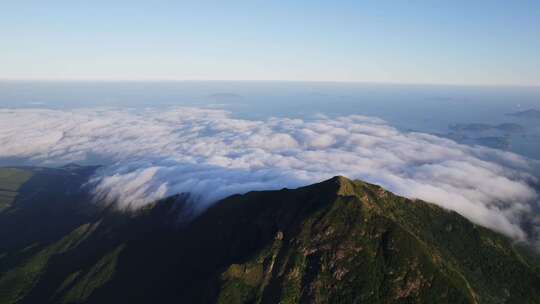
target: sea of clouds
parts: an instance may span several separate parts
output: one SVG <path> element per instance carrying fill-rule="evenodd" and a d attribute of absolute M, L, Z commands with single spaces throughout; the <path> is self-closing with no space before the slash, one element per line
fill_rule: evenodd
<path fill-rule="evenodd" d="M 533 185 L 537 184 L 538 162 L 511 153 L 478 146 L 473 147 L 458 144 L 453 141 L 428 134 L 400 131 L 378 118 L 354 115 L 332 118 L 320 116 L 307 119 L 270 118 L 266 120 L 236 119 L 223 109 L 181 108 L 135 110 L 123 109 L 79 109 L 70 111 L 38 109 L 0 109 L 0 160 L 23 160 L 28 164 L 57 166 L 62 164 L 98 162 L 104 165 L 92 179 L 96 196 L 126 209 L 137 208 L 161 198 L 178 193 L 190 193 L 196 210 L 203 210 L 213 202 L 232 194 L 250 191 L 302 186 L 340 175 L 375 183 L 403 196 L 422 199 L 456 211 L 474 222 L 521 240 L 528 238 L 521 225 L 526 217 L 539 209 L 538 197 Z M 540 223 L 535 223 L 532 228 L 539 231 Z"/>

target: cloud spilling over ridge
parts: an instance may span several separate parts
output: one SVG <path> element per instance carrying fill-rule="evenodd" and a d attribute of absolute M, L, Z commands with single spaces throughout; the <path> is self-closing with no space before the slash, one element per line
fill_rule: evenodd
<path fill-rule="evenodd" d="M 450 140 L 422 133 L 403 133 L 377 118 L 354 115 L 334 118 L 321 116 L 309 120 L 278 118 L 258 121 L 235 119 L 226 111 L 200 108 L 175 108 L 166 110 L 148 109 L 140 112 L 120 109 L 85 109 L 69 111 L 33 109 L 0 110 L 0 159 L 23 158 L 32 164 L 55 165 L 70 162 L 86 162 L 92 159 L 108 164 L 94 177 L 96 195 L 111 201 L 116 201 L 120 208 L 135 208 L 172 194 L 190 192 L 200 211 L 216 200 L 232 194 L 258 190 L 301 186 L 339 175 L 361 179 L 378 184 L 400 195 L 427 200 L 456 211 L 477 223 L 519 239 L 527 238 L 519 224 L 523 216 L 538 207 L 537 194 L 530 184 L 537 182 L 533 173 L 539 168 L 537 163 L 514 154 L 487 148 L 460 145 Z"/>

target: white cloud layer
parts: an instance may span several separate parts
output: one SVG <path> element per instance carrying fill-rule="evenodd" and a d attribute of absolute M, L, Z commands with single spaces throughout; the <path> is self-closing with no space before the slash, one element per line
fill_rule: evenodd
<path fill-rule="evenodd" d="M 477 223 L 519 239 L 527 238 L 520 226 L 524 216 L 539 209 L 537 195 L 531 184 L 536 183 L 534 175 L 538 167 L 537 163 L 514 154 L 486 148 L 460 145 L 450 140 L 422 133 L 403 133 L 379 119 L 354 115 L 336 118 L 318 117 L 308 121 L 298 119 L 276 118 L 260 121 L 234 119 L 226 111 L 197 108 L 175 108 L 164 110 L 149 109 L 141 111 L 115 109 L 90 109 L 69 111 L 32 109 L 0 110 L 0 159 L 24 159 L 32 164 L 55 165 L 70 162 L 98 161 L 107 164 L 95 177 L 96 193 L 100 196 L 116 202 L 123 208 L 135 208 L 169 195 L 184 192 L 192 193 L 200 211 L 213 202 L 229 195 L 253 190 L 276 189 L 301 186 L 339 175 L 361 179 L 378 184 L 400 195 L 427 200 L 456 211 Z"/>

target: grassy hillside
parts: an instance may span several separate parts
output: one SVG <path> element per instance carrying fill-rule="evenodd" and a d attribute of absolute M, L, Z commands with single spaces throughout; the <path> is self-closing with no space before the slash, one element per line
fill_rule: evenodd
<path fill-rule="evenodd" d="M 14 168 L 2 168 L 0 171 L 0 212 L 9 207 L 15 199 L 18 193 L 19 188 L 34 174 L 29 170 L 25 170 Z"/>
<path fill-rule="evenodd" d="M 129 214 L 102 209 L 86 210 L 81 216 L 68 200 L 85 198 L 84 194 L 47 196 L 53 199 L 55 208 L 71 211 L 53 215 L 46 221 L 65 221 L 64 215 L 71 215 L 71 224 L 57 225 L 56 233 L 26 239 L 22 242 L 13 242 L 0 259 L 0 303 L 259 303 L 540 303 L 540 274 L 535 251 L 514 246 L 506 237 L 473 224 L 458 214 L 421 201 L 415 201 L 396 196 L 375 185 L 338 177 L 324 182 L 292 190 L 250 192 L 244 195 L 234 195 L 217 203 L 201 215 L 189 222 L 178 222 L 191 209 L 182 196 L 176 196 L 160 201 L 149 207 Z M 20 210 L 32 209 L 38 201 L 33 202 L 19 206 Z M 18 211 L 10 215 L 19 216 L 30 211 Z"/>

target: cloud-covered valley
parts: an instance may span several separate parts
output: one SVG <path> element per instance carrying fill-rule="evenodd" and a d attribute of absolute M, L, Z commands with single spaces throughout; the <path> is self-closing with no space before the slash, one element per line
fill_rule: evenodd
<path fill-rule="evenodd" d="M 400 195 L 426 200 L 456 211 L 477 223 L 519 239 L 527 239 L 521 223 L 526 215 L 539 210 L 538 198 L 533 185 L 537 184 L 538 163 L 511 153 L 482 147 L 472 147 L 458 144 L 450 140 L 423 133 L 402 132 L 377 118 L 354 115 L 332 118 L 321 116 L 307 120 L 280 118 L 261 120 L 236 119 L 227 111 L 199 108 L 172 108 L 139 110 L 113 109 L 82 109 L 69 111 L 36 109 L 0 109 L 0 160 L 14 160 L 34 165 L 60 165 L 73 162 L 104 164 L 93 179 L 94 191 L 98 197 L 117 203 L 120 208 L 134 208 L 173 194 L 186 192 L 190 194 L 197 209 L 202 210 L 213 202 L 232 194 L 250 191 L 302 186 L 338 175 L 361 179 L 378 184 Z"/>

